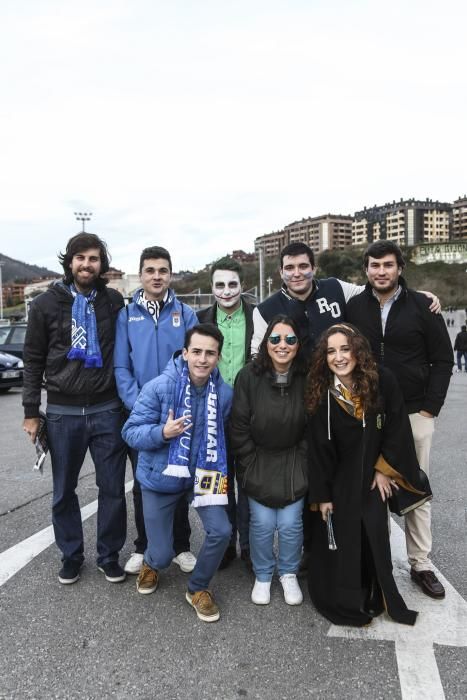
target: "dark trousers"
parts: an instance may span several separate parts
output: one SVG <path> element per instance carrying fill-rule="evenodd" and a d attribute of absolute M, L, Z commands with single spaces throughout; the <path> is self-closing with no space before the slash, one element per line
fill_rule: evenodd
<path fill-rule="evenodd" d="M 143 513 L 143 501 L 141 487 L 136 477 L 136 472 L 138 456 L 138 452 L 128 446 L 128 454 L 132 467 L 134 483 L 132 493 L 133 493 L 134 513 L 137 536 L 134 542 L 136 552 L 142 554 L 146 551 L 148 544 Z M 187 497 L 183 497 L 178 500 L 175 510 L 173 522 L 173 545 L 176 555 L 190 550 L 190 543 L 191 529 L 188 514 L 189 509 Z"/>
<path fill-rule="evenodd" d="M 121 436 L 123 421 L 122 409 L 118 408 L 87 415 L 64 415 L 53 413 L 52 407 L 47 412 L 47 428 L 52 467 L 53 489 L 52 520 L 56 542 L 62 553 L 62 560 L 73 560 L 82 562 L 84 558 L 83 533 L 79 502 L 75 491 L 78 483 L 78 477 L 88 449 L 94 462 L 98 492 L 97 528 L 97 563 L 100 565 L 117 560 L 126 538 L 126 503 L 124 485 L 127 450 Z"/>
<path fill-rule="evenodd" d="M 240 482 L 237 480 L 237 499 L 235 493 L 235 481 L 234 469 L 229 468 L 228 475 L 228 497 L 227 514 L 232 527 L 232 533 L 229 545 L 236 547 L 237 539 L 237 534 L 241 550 L 249 549 L 249 519 L 250 515 L 248 498 L 243 489 Z"/>

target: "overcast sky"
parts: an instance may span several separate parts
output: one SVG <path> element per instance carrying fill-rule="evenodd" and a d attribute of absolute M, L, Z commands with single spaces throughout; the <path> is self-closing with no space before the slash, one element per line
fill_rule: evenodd
<path fill-rule="evenodd" d="M 0 0 L 0 232 L 0 253 L 57 270 L 56 254 L 80 227 L 72 213 L 78 209 L 95 212 L 89 229 L 107 240 L 115 267 L 135 273 L 141 248 L 155 243 L 170 248 L 175 269 L 195 269 L 236 248 L 252 251 L 254 238 L 303 217 L 332 213 L 351 214 L 367 205 L 411 197 L 452 201 L 466 192 L 467 10 L 466 0 L 234 0 Z"/>

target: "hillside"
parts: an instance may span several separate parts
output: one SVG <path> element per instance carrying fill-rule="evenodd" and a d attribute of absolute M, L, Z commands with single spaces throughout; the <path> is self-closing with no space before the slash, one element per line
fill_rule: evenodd
<path fill-rule="evenodd" d="M 2 269 L 2 280 L 3 284 L 10 282 L 24 282 L 34 279 L 51 277 L 60 275 L 55 271 L 51 271 L 46 268 L 28 264 L 24 262 L 13 259 L 1 253 L 0 254 L 0 261 L 4 262 Z"/>
<path fill-rule="evenodd" d="M 403 274 L 410 287 L 415 289 L 431 291 L 439 297 L 443 307 L 450 306 L 461 308 L 467 308 L 467 277 L 465 264 L 449 264 L 440 262 L 417 265 L 410 262 L 411 252 L 410 248 L 403 251 L 407 264 Z M 355 248 L 350 248 L 340 251 L 325 251 L 319 257 L 316 277 L 335 277 L 360 284 L 365 282 L 366 278 L 362 267 L 363 249 Z M 188 293 L 195 289 L 200 288 L 202 292 L 211 292 L 209 273 L 204 270 L 186 276 L 183 281 L 178 282 L 173 286 L 178 293 Z M 249 263 L 243 265 L 245 277 L 244 289 L 249 289 L 259 284 L 258 263 Z M 272 277 L 272 291 L 278 290 L 281 283 L 278 267 L 278 260 L 267 260 L 265 278 Z"/>

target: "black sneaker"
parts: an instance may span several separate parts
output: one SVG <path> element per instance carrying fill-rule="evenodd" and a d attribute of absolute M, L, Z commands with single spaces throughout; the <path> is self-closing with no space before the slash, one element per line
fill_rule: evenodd
<path fill-rule="evenodd" d="M 59 572 L 58 577 L 60 583 L 65 585 L 74 583 L 80 578 L 79 574 L 82 564 L 81 562 L 74 560 L 64 560 L 63 565 Z"/>
<path fill-rule="evenodd" d="M 106 580 L 112 583 L 122 582 L 126 579 L 126 574 L 122 567 L 119 565 L 118 561 L 112 561 L 98 566 L 98 570 L 105 574 Z"/>
<path fill-rule="evenodd" d="M 228 567 L 236 558 L 236 547 L 233 545 L 229 545 L 227 548 L 219 565 L 219 570 L 222 570 Z"/>

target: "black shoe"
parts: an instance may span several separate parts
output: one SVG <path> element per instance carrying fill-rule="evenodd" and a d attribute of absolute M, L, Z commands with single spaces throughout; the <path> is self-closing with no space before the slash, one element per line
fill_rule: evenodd
<path fill-rule="evenodd" d="M 298 577 L 303 577 L 307 575 L 309 562 L 309 552 L 305 549 L 302 554 L 301 560 L 299 566 Z"/>
<path fill-rule="evenodd" d="M 410 574 L 412 579 L 422 590 L 425 594 L 433 598 L 441 599 L 445 597 L 445 588 L 437 578 L 432 570 L 417 571 L 412 568 Z"/>
<path fill-rule="evenodd" d="M 245 548 L 241 550 L 241 560 L 244 561 L 248 568 L 251 570 L 253 569 L 252 563 L 250 555 L 250 550 L 247 548 Z"/>
<path fill-rule="evenodd" d="M 229 545 L 226 550 L 224 554 L 220 564 L 218 568 L 220 570 L 227 568 L 236 558 L 236 547 L 233 545 Z"/>
<path fill-rule="evenodd" d="M 99 571 L 104 572 L 106 580 L 112 583 L 116 583 L 124 581 L 126 577 L 126 573 L 119 564 L 118 561 L 112 561 L 98 566 Z"/>
<path fill-rule="evenodd" d="M 82 564 L 81 562 L 74 560 L 68 560 L 63 560 L 63 565 L 59 572 L 58 577 L 60 583 L 65 585 L 74 583 L 80 578 L 79 574 Z"/>

